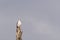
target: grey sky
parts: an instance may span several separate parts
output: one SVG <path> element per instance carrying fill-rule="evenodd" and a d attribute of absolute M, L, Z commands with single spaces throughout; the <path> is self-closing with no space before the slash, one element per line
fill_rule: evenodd
<path fill-rule="evenodd" d="M 18 17 L 21 18 L 22 23 L 23 37 L 22 35 L 23 39 L 24 40 L 60 40 L 60 26 L 59 28 L 60 24 L 60 0 L 0 0 L 0 40 L 16 40 L 16 36 L 15 38 L 16 34 L 15 36 L 16 27 L 16 23 L 18 19 Z"/>

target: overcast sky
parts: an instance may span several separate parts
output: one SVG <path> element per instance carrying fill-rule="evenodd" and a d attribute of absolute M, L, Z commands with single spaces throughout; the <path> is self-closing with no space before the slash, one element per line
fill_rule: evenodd
<path fill-rule="evenodd" d="M 22 35 L 23 40 L 60 40 L 60 0 L 0 0 L 0 40 L 16 40 L 16 23 L 18 19 L 18 16 L 20 18 L 22 23 L 22 28 L 21 26 L 23 33 L 23 37 Z"/>

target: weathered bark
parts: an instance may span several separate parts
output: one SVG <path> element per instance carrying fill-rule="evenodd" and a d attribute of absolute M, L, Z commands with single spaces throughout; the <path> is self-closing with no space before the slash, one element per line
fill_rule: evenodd
<path fill-rule="evenodd" d="M 20 27 L 17 26 L 16 31 L 16 40 L 22 40 L 22 33 Z"/>

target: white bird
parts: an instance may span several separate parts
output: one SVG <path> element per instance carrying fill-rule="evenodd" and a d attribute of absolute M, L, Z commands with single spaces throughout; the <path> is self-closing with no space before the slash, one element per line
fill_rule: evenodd
<path fill-rule="evenodd" d="M 20 25 L 21 27 L 21 23 L 20 18 L 17 23 L 18 28 Z"/>

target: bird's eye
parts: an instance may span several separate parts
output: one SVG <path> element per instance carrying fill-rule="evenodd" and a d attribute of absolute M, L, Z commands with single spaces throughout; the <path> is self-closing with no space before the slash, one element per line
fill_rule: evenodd
<path fill-rule="evenodd" d="M 18 29 L 18 26 L 17 27 Z"/>

